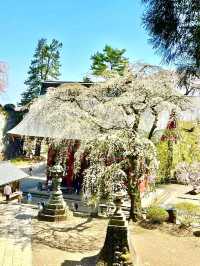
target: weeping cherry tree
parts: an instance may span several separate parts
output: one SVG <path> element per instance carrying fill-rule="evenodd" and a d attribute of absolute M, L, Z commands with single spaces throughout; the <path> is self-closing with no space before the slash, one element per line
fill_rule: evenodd
<path fill-rule="evenodd" d="M 68 85 L 63 85 L 57 88 L 49 89 L 48 93 L 37 100 L 32 107 L 27 118 L 31 123 L 35 123 L 35 119 L 41 122 L 52 138 L 56 139 L 61 142 L 65 139 L 81 140 L 81 144 L 76 153 L 76 158 L 75 169 L 77 173 L 80 168 L 80 158 L 84 156 L 88 162 L 88 167 L 84 170 L 83 195 L 89 200 L 94 197 L 97 204 L 103 200 L 112 200 L 113 195 L 117 190 L 122 189 L 127 191 L 131 201 L 130 218 L 135 221 L 140 214 L 141 205 L 139 188 L 138 188 L 141 178 L 145 175 L 147 168 L 151 175 L 156 177 L 156 172 L 158 165 L 155 146 L 151 140 L 159 124 L 159 115 L 162 116 L 162 109 L 182 107 L 186 102 L 185 98 L 174 90 L 176 84 L 176 80 L 173 73 L 151 65 L 138 64 L 130 68 L 125 70 L 124 75 L 117 75 L 109 79 L 105 82 L 96 84 L 89 88 L 83 88 L 80 84 Z M 144 122 L 146 116 L 149 118 L 149 122 Z"/>

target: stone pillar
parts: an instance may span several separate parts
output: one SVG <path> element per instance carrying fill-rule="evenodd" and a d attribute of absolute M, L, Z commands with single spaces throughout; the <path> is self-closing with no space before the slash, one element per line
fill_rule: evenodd
<path fill-rule="evenodd" d="M 116 206 L 116 209 L 108 224 L 106 237 L 103 248 L 102 247 L 97 265 L 109 265 L 107 266 L 116 265 L 128 265 L 133 266 L 131 255 L 132 251 L 131 253 L 129 249 L 128 236 L 128 227 L 125 215 L 123 214 L 121 209 L 122 201 L 122 195 L 118 194 L 114 202 Z"/>
<path fill-rule="evenodd" d="M 60 177 L 63 172 L 63 169 L 61 165 L 57 164 L 58 165 L 53 166 L 51 172 L 53 175 L 52 181 L 53 183 L 53 190 L 51 194 L 48 202 L 38 214 L 38 218 L 39 220 L 50 221 L 62 221 L 67 219 L 67 208 L 66 203 L 63 198 L 62 192 L 60 188 L 60 183 L 61 185 L 62 178 Z"/>

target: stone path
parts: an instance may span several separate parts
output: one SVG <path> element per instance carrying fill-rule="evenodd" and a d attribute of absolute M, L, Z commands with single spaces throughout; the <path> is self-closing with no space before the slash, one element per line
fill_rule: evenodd
<path fill-rule="evenodd" d="M 31 218 L 36 214 L 34 210 L 25 206 L 14 203 L 9 203 L 7 204 L 0 204 L 0 266 L 31 266 L 32 264 L 31 236 L 32 232 L 31 223 Z"/>
<path fill-rule="evenodd" d="M 160 188 L 162 188 L 164 192 L 164 193 L 160 195 L 156 201 L 157 204 L 162 205 L 170 205 L 177 204 L 177 203 L 185 201 L 194 203 L 198 203 L 198 197 L 200 201 L 200 197 L 198 195 L 192 196 L 188 195 L 187 193 L 192 190 L 192 187 L 190 186 L 181 185 L 177 184 L 169 184 L 165 185 L 161 185 Z"/>

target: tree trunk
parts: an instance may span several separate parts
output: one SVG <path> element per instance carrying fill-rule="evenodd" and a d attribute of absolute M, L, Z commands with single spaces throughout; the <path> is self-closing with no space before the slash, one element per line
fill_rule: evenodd
<path fill-rule="evenodd" d="M 129 179 L 128 188 L 131 205 L 129 216 L 129 219 L 135 222 L 141 218 L 141 201 L 140 194 L 138 186 L 139 173 L 138 164 L 138 157 L 137 155 L 133 158 L 131 158 L 130 163 L 130 168 Z M 138 132 L 141 114 L 139 110 L 135 109 L 132 105 L 132 109 L 134 110 L 135 120 L 133 125 L 132 130 L 135 135 L 135 137 Z"/>
<path fill-rule="evenodd" d="M 139 180 L 137 165 L 138 167 L 137 161 L 137 157 L 135 157 L 134 160 L 132 160 L 131 164 L 131 168 L 129 173 L 128 186 L 128 192 L 130 199 L 131 206 L 129 215 L 129 219 L 135 222 L 141 218 L 141 202 L 140 193 L 138 185 L 138 178 Z"/>
<path fill-rule="evenodd" d="M 132 188 L 129 194 L 130 198 L 131 206 L 129 215 L 129 219 L 135 222 L 139 220 L 141 217 L 141 203 L 140 192 L 137 185 L 133 188 Z"/>
<path fill-rule="evenodd" d="M 154 112 L 154 120 L 153 124 L 149 133 L 148 139 L 150 139 L 150 141 L 153 136 L 153 134 L 156 128 L 157 128 L 158 118 L 158 113 L 156 112 Z"/>
<path fill-rule="evenodd" d="M 139 111 L 138 110 L 134 110 L 135 119 L 134 122 L 132 129 L 134 133 L 137 133 L 138 131 L 140 121 L 140 117 L 141 115 Z"/>

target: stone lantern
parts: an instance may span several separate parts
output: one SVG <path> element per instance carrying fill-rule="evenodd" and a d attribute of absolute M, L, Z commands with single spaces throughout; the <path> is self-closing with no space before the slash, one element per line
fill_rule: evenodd
<path fill-rule="evenodd" d="M 60 163 L 57 164 L 55 164 L 52 168 L 51 166 L 50 172 L 51 178 L 52 176 L 52 181 L 53 191 L 61 191 L 60 189 L 60 185 L 62 181 L 62 177 L 64 170 Z"/>
<path fill-rule="evenodd" d="M 125 215 L 123 214 L 122 210 L 122 206 L 124 194 L 121 190 L 120 192 L 115 193 L 114 198 L 114 203 L 116 208 L 114 213 L 109 222 L 107 229 L 106 237 L 103 248 L 102 249 L 100 253 L 97 265 L 104 265 L 104 264 L 109 266 L 112 265 L 128 265 L 132 266 L 135 265 L 135 261 L 136 257 L 133 248 L 130 249 L 128 238 L 128 226 Z M 128 257 L 128 261 L 123 261 L 122 257 L 123 258 L 125 254 L 128 254 L 124 257 Z"/>
<path fill-rule="evenodd" d="M 60 188 L 60 185 L 62 181 L 62 176 L 64 171 L 62 166 L 58 163 L 57 162 L 50 170 L 50 171 L 52 178 L 52 184 L 53 190 L 51 194 L 48 202 L 44 207 L 38 214 L 38 218 L 39 220 L 52 221 L 61 221 L 66 220 L 67 216 L 67 208 L 66 203 L 63 198 L 62 192 Z"/>

